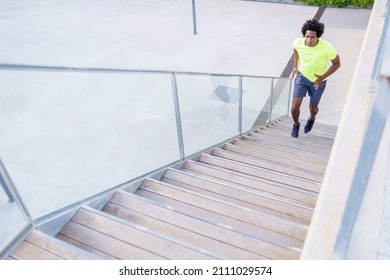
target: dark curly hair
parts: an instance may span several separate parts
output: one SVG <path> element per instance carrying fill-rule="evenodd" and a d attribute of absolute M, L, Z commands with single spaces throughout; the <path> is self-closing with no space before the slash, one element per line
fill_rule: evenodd
<path fill-rule="evenodd" d="M 301 33 L 305 36 L 307 30 L 316 32 L 317 38 L 319 38 L 323 35 L 325 27 L 325 24 L 318 21 L 319 20 L 313 19 L 308 19 L 304 24 L 301 29 Z"/>

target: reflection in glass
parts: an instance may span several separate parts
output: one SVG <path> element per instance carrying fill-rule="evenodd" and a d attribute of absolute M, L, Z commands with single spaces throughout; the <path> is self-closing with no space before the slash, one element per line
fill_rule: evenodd
<path fill-rule="evenodd" d="M 237 76 L 215 75 L 190 75 L 178 74 L 177 79 L 181 117 L 185 150 L 187 156 L 211 146 L 224 140 L 239 134 L 239 110 L 239 79 Z"/>

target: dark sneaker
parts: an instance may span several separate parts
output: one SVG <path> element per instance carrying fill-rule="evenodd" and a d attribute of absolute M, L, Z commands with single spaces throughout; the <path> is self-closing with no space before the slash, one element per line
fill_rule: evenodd
<path fill-rule="evenodd" d="M 308 119 L 306 124 L 304 128 L 304 132 L 306 133 L 310 132 L 314 124 L 315 120 L 314 118 L 314 120 L 310 120 Z"/>
<path fill-rule="evenodd" d="M 293 128 L 291 134 L 291 136 L 296 138 L 300 135 L 299 134 L 300 125 L 295 125 L 294 123 Z"/>

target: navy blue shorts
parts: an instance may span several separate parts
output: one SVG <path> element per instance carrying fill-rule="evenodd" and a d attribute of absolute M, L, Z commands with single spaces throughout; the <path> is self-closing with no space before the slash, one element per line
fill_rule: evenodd
<path fill-rule="evenodd" d="M 310 98 L 310 104 L 314 105 L 318 105 L 320 101 L 322 95 L 325 89 L 326 85 L 326 80 L 322 82 L 321 83 L 318 89 L 315 89 L 314 84 L 314 82 L 312 82 L 305 77 L 298 71 L 295 79 L 294 86 L 293 97 L 304 98 L 307 92 Z"/>

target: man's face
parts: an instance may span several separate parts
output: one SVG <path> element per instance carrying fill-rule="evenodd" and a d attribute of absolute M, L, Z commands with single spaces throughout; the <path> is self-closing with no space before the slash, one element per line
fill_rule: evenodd
<path fill-rule="evenodd" d="M 314 31 L 307 30 L 305 34 L 305 42 L 306 46 L 310 47 L 314 47 L 317 43 L 318 40 L 316 32 Z"/>

